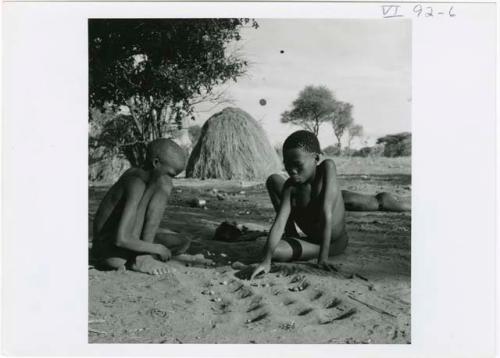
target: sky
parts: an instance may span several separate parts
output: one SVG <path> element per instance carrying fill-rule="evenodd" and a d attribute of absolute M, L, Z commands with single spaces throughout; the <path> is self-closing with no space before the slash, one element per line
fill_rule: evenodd
<path fill-rule="evenodd" d="M 242 40 L 238 42 L 239 54 L 248 59 L 250 64 L 245 75 L 239 78 L 236 83 L 228 84 L 226 94 L 232 101 L 231 105 L 245 110 L 262 125 L 273 145 L 280 145 L 288 135 L 300 128 L 280 122 L 281 113 L 289 109 L 301 90 L 308 85 L 325 86 L 332 90 L 337 100 L 352 103 L 354 121 L 364 127 L 364 139 L 352 141 L 353 147 L 372 145 L 378 137 L 388 134 L 411 130 L 411 26 L 408 20 L 399 21 L 338 19 L 257 19 L 259 29 L 246 28 L 241 31 Z M 325 123 L 320 130 L 319 137 L 322 148 L 337 143 L 331 124 Z M 214 108 L 199 106 L 196 123 L 201 124 L 212 115 L 229 105 L 225 104 Z M 267 103 L 263 106 L 258 102 L 264 98 Z"/>

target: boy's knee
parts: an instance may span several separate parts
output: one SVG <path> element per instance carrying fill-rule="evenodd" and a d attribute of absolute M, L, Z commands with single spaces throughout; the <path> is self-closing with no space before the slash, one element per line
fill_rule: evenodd
<path fill-rule="evenodd" d="M 290 255 L 288 255 L 285 253 L 277 249 L 273 254 L 272 256 L 272 260 L 278 262 L 286 262 L 290 261 Z"/>
<path fill-rule="evenodd" d="M 384 209 L 387 205 L 392 204 L 392 203 L 394 200 L 392 196 L 387 192 L 382 192 L 375 195 L 376 200 L 377 199 L 379 206 L 379 210 L 380 210 Z"/>
<path fill-rule="evenodd" d="M 181 254 L 186 252 L 189 248 L 191 244 L 192 240 L 188 238 L 182 238 L 181 242 L 179 246 L 178 253 Z"/>
<path fill-rule="evenodd" d="M 273 174 L 269 176 L 266 181 L 266 187 L 268 190 L 272 190 L 278 188 L 280 184 L 284 181 L 284 179 L 281 175 L 277 174 Z"/>
<path fill-rule="evenodd" d="M 169 178 L 165 177 L 161 177 L 157 179 L 157 184 L 158 188 L 157 192 L 164 194 L 170 194 L 172 187 L 172 182 Z"/>

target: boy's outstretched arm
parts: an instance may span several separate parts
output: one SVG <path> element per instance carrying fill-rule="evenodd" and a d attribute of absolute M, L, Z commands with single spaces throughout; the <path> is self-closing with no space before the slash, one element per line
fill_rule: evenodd
<path fill-rule="evenodd" d="M 291 187 L 285 184 L 285 188 L 283 190 L 280 207 L 277 215 L 269 234 L 264 251 L 264 257 L 261 263 L 256 268 L 251 275 L 251 279 L 253 279 L 262 272 L 265 273 L 269 272 L 271 263 L 272 256 L 284 232 L 286 224 L 291 212 Z"/>
<path fill-rule="evenodd" d="M 340 194 L 337 178 L 336 166 L 332 160 L 325 160 L 324 164 L 323 189 L 320 223 L 321 233 L 321 239 L 320 250 L 318 260 L 318 264 L 324 264 L 328 260 L 332 231 L 332 224 L 333 210 Z"/>
<path fill-rule="evenodd" d="M 138 253 L 159 255 L 164 260 L 168 259 L 168 253 L 163 245 L 143 241 L 138 237 L 133 237 L 135 223 L 139 204 L 144 192 L 146 184 L 137 178 L 130 178 L 125 185 L 125 202 L 121 218 L 118 227 L 116 241 L 116 246 Z"/>

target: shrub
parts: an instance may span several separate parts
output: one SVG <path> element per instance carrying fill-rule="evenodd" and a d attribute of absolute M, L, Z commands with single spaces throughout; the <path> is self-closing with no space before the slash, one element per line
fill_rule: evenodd
<path fill-rule="evenodd" d="M 368 147 L 364 147 L 356 151 L 352 154 L 352 156 L 357 157 L 369 157 L 367 156 L 375 157 L 381 157 L 384 151 L 384 146 L 382 145 L 374 145 L 376 146 Z"/>
<path fill-rule="evenodd" d="M 386 157 L 390 157 L 411 156 L 411 133 L 404 132 L 399 134 L 388 135 L 377 139 L 377 144 L 384 144 L 384 150 L 383 155 Z"/>
<path fill-rule="evenodd" d="M 324 155 L 329 156 L 339 156 L 341 155 L 341 151 L 337 145 L 330 145 L 323 149 L 323 151 Z"/>

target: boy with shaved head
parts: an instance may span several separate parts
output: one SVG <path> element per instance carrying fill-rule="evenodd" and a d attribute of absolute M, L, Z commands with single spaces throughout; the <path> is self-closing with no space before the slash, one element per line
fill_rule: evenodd
<path fill-rule="evenodd" d="M 158 231 L 172 187 L 172 178 L 184 170 L 186 159 L 185 153 L 176 143 L 169 139 L 157 139 L 148 144 L 147 162 L 144 168 L 132 168 L 126 171 L 108 191 L 100 204 L 94 219 L 92 253 L 104 265 L 112 269 L 119 269 L 127 267 L 139 272 L 156 275 L 166 273 L 167 269 L 165 262 L 173 255 L 180 254 L 186 251 L 189 245 L 188 239 L 166 234 Z"/>

